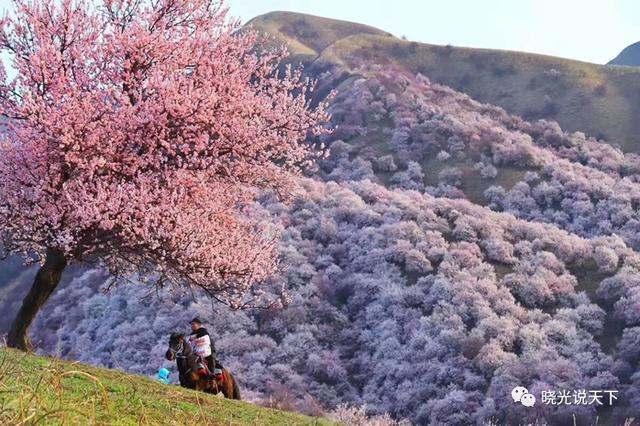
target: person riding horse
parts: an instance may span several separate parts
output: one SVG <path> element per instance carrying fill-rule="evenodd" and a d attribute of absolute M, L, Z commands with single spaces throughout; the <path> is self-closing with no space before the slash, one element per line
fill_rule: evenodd
<path fill-rule="evenodd" d="M 196 317 L 190 323 L 192 331 L 188 339 L 195 353 L 206 362 L 206 366 L 210 373 L 213 374 L 215 369 L 222 369 L 222 367 L 217 359 L 215 346 L 207 330 L 203 327 L 200 319 Z"/>
<path fill-rule="evenodd" d="M 221 392 L 226 398 L 241 399 L 239 387 L 237 382 L 230 371 L 226 368 L 214 369 L 215 375 L 208 374 L 202 366 L 201 357 L 194 352 L 190 343 L 184 334 L 177 332 L 170 335 L 169 342 L 169 346 L 165 355 L 167 359 L 171 361 L 175 360 L 178 372 L 178 378 L 181 386 L 183 387 L 215 394 Z"/>

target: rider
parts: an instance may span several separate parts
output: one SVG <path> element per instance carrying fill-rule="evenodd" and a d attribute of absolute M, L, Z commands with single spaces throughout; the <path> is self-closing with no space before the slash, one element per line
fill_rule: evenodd
<path fill-rule="evenodd" d="M 215 368 L 219 368 L 217 364 L 215 347 L 206 329 L 202 327 L 202 323 L 200 319 L 196 317 L 190 322 L 191 326 L 192 332 L 189 336 L 189 342 L 196 354 L 206 361 L 210 372 L 213 373 Z"/>

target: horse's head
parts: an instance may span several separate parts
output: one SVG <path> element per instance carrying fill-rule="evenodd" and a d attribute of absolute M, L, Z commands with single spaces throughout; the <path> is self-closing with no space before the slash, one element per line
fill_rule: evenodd
<path fill-rule="evenodd" d="M 185 338 L 184 334 L 178 333 L 172 333 L 169 339 L 169 345 L 168 349 L 166 353 L 166 358 L 170 361 L 174 360 L 178 356 L 182 355 L 184 351 L 185 345 Z"/>

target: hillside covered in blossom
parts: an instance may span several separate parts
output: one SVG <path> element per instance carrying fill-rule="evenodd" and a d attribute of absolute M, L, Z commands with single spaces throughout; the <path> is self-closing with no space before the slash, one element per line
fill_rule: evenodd
<path fill-rule="evenodd" d="M 317 415 L 343 404 L 366 405 L 370 414 L 384 413 L 419 424 L 467 425 L 493 421 L 502 424 L 543 421 L 553 424 L 592 424 L 617 424 L 640 413 L 640 156 L 579 132 L 567 133 L 554 120 L 526 120 L 393 64 L 383 66 L 364 60 L 356 71 L 323 61 L 310 64 L 306 72 L 319 79 L 318 97 L 336 89 L 331 104 L 333 134 L 321 136 L 331 153 L 300 181 L 297 196 L 287 206 L 266 192 L 253 210 L 263 223 L 282 234 L 279 246 L 281 272 L 267 283 L 275 296 L 284 287 L 292 301 L 286 309 L 232 311 L 198 293 L 147 290 L 142 284 L 116 286 L 105 293 L 112 280 L 100 269 L 77 268 L 66 272 L 63 283 L 40 314 L 30 333 L 40 352 L 150 375 L 161 366 L 175 368 L 163 356 L 170 332 L 187 329 L 189 319 L 200 315 L 213 337 L 224 364 L 231 367 L 249 399 L 268 405 Z M 538 404 L 534 410 L 512 402 L 511 389 L 520 384 L 536 395 L 548 389 L 615 389 L 620 396 L 613 406 Z M 22 269 L 15 260 L 8 260 L 2 273 L 0 295 L 5 305 L 0 320 L 4 332 L 34 272 Z"/>

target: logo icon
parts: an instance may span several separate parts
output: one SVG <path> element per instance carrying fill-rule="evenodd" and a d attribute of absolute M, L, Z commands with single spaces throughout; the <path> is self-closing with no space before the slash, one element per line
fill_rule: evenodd
<path fill-rule="evenodd" d="M 528 392 L 527 388 L 521 386 L 517 386 L 512 390 L 511 395 L 514 403 L 518 402 L 527 407 L 532 407 L 535 405 L 536 399 L 534 395 Z"/>
<path fill-rule="evenodd" d="M 520 402 L 525 406 L 528 407 L 532 407 L 535 405 L 536 399 L 534 395 L 529 393 L 525 393 L 527 394 L 522 395 Z"/>

